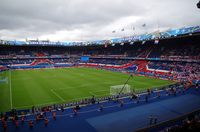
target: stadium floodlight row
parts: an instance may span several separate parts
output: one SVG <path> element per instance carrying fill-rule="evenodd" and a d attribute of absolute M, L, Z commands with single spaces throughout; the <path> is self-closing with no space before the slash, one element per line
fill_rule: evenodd
<path fill-rule="evenodd" d="M 96 45 L 113 44 L 122 43 L 122 44 L 126 42 L 135 42 L 142 41 L 155 40 L 169 38 L 184 35 L 188 34 L 199 33 L 200 31 L 200 26 L 192 26 L 190 27 L 186 27 L 178 29 L 171 29 L 163 32 L 159 32 L 159 31 L 151 33 L 139 35 L 127 37 L 119 38 L 115 38 L 108 40 L 91 41 L 81 42 L 62 42 L 60 41 L 56 42 L 52 42 L 48 40 L 44 41 L 41 40 L 41 41 L 37 39 L 38 40 L 15 41 L 1 40 L 0 41 L 1 44 L 16 45 L 57 45 L 68 46 L 75 45 L 73 46 L 90 45 Z"/>

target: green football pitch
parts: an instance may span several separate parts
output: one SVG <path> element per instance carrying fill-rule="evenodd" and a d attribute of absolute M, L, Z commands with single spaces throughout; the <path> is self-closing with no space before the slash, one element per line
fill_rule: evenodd
<path fill-rule="evenodd" d="M 22 70 L 8 71 L 0 73 L 0 112 L 8 111 L 12 108 L 19 109 L 23 109 L 30 108 L 34 105 L 35 106 L 43 106 L 60 103 L 65 103 L 77 100 L 84 98 L 92 97 L 94 95 L 98 97 L 110 95 L 110 87 L 117 85 L 123 85 L 127 79 L 128 79 L 129 75 L 121 73 L 104 70 L 99 70 L 91 68 L 63 68 L 61 69 L 48 69 L 26 70 Z M 133 76 L 128 83 L 135 91 L 144 90 L 148 88 L 153 88 L 168 85 L 175 82 L 139 76 Z"/>

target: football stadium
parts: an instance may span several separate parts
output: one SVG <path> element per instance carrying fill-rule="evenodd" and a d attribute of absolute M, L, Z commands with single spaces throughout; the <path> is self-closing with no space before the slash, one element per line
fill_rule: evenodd
<path fill-rule="evenodd" d="M 9 4 L 6 2 L 0 2 L 0 12 L 7 12 L 6 18 L 0 13 L 0 53 L 0 131 L 5 132 L 27 132 L 31 131 L 36 132 L 52 132 L 56 131 L 63 132 L 110 132 L 157 131 L 161 132 L 178 131 L 195 131 L 200 129 L 200 26 L 193 20 L 199 20 L 200 16 L 189 19 L 182 18 L 174 20 L 175 26 L 172 28 L 162 26 L 162 22 L 170 25 L 174 23 L 166 20 L 155 22 L 156 27 L 149 27 L 152 25 L 151 20 L 154 16 L 149 20 L 139 22 L 139 27 L 134 19 L 131 25 L 127 24 L 127 19 L 115 23 L 124 25 L 120 27 L 107 29 L 106 24 L 99 19 L 100 25 L 94 25 L 86 21 L 96 16 L 95 10 L 104 9 L 105 13 L 111 3 L 105 4 L 104 2 L 96 3 L 92 14 L 90 11 L 88 18 L 80 24 L 86 24 L 82 28 L 89 26 L 94 27 L 84 32 L 69 32 L 61 31 L 60 28 L 68 30 L 76 30 L 78 24 L 74 21 L 85 20 L 84 15 L 85 8 L 81 9 L 83 2 L 87 8 L 94 4 L 92 1 L 88 0 L 81 1 L 77 0 L 77 3 L 70 2 L 66 9 L 62 8 L 66 3 L 62 0 L 58 2 L 49 2 L 44 9 L 51 9 L 51 7 L 55 7 L 54 13 L 48 13 L 53 18 L 65 17 L 60 11 L 67 10 L 65 15 L 69 16 L 78 10 L 84 14 L 76 16 L 69 28 L 62 24 L 51 27 L 48 22 L 50 20 L 42 15 L 43 11 L 40 7 L 40 2 L 33 3 L 24 8 L 18 8 L 18 3 Z M 150 7 L 156 6 L 156 9 L 148 9 L 159 13 L 165 4 L 169 5 L 173 12 L 181 9 L 188 5 L 195 12 L 199 12 L 199 2 L 197 1 L 183 3 L 176 10 L 173 5 L 169 2 L 160 3 L 156 0 L 152 0 L 152 4 L 148 3 Z M 140 2 L 133 3 L 127 0 L 127 4 L 133 5 L 140 10 Z M 16 21 L 9 21 L 8 17 L 12 14 L 16 17 Z M 117 0 L 116 5 L 118 9 L 122 3 Z M 47 35 L 50 30 L 54 30 L 55 34 Z M 20 18 L 25 16 L 26 20 L 25 24 Z M 70 9 L 73 4 L 77 6 L 77 8 Z M 30 21 L 37 16 L 37 25 L 34 20 Z M 31 28 L 26 24 L 32 21 Z M 58 5 L 59 15 L 55 13 Z M 62 38 L 63 33 L 70 36 Z M 40 17 L 44 18 L 45 22 L 39 20 Z M 181 1 L 175 0 L 174 5 Z M 194 15 L 190 13 L 185 13 L 185 17 L 186 15 Z M 177 25 L 178 20 L 183 22 Z M 113 15 L 111 11 L 106 14 Z M 166 12 L 163 17 L 168 17 Z M 38 12 L 38 16 L 32 12 Z M 43 36 L 49 38 L 43 40 Z M 127 7 L 125 10 L 131 12 Z M 102 3 L 103 7 L 98 8 Z M 33 7 L 38 7 L 37 11 Z M 96 29 L 100 33 L 95 33 Z M 13 11 L 6 10 L 8 8 Z M 26 17 L 26 13 L 30 15 Z M 67 22 L 72 20 L 62 21 Z"/>

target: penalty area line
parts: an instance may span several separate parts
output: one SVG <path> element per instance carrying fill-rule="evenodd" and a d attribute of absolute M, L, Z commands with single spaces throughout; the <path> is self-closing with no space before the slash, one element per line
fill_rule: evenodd
<path fill-rule="evenodd" d="M 100 91 L 90 91 L 89 93 L 92 95 L 97 96 L 95 97 L 104 96 L 110 95 L 106 93 L 101 94 L 97 94 L 102 92 L 105 91 L 107 92 L 109 90 L 102 90 Z"/>
<path fill-rule="evenodd" d="M 51 102 L 39 104 L 26 105 L 20 106 L 14 106 L 14 108 L 20 109 L 21 108 L 25 108 L 34 106 L 38 107 L 46 105 L 52 105 L 57 103 L 61 103 L 58 101 L 54 102 Z"/>
<path fill-rule="evenodd" d="M 97 96 L 95 93 L 92 92 L 88 92 L 92 95 Z"/>
<path fill-rule="evenodd" d="M 64 102 L 67 101 L 65 100 L 52 89 L 50 91 L 57 97 Z"/>

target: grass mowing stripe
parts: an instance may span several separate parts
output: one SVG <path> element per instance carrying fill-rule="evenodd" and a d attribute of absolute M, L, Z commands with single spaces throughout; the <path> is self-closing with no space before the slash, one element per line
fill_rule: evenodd
<path fill-rule="evenodd" d="M 30 107 L 33 105 L 37 106 L 42 104 L 46 105 L 51 104 L 54 102 L 59 103 L 74 101 L 79 100 L 85 98 L 91 98 L 93 93 L 98 97 L 109 95 L 110 86 L 123 84 L 128 79 L 129 75 L 117 72 L 113 72 L 104 70 L 100 70 L 91 68 L 64 68 L 62 69 L 44 69 L 30 70 L 12 71 L 12 79 L 11 90 L 13 107 L 18 109 L 21 107 L 25 108 Z M 128 84 L 137 89 L 144 90 L 148 88 L 154 87 L 158 87 L 162 85 L 168 85 L 172 83 L 171 81 L 161 80 L 138 76 L 134 76 L 129 82 Z M 0 94 L 0 102 L 7 102 L 0 106 L 0 111 L 6 111 L 10 110 L 9 95 L 9 88 L 4 88 Z M 7 84 L 6 87 L 10 87 Z"/>

